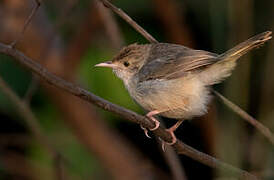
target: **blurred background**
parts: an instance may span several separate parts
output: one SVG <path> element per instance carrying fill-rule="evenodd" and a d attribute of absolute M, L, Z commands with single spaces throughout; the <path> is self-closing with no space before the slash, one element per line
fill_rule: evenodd
<path fill-rule="evenodd" d="M 229 179 L 226 175 L 182 155 L 177 158 L 170 148 L 164 154 L 155 139 L 147 139 L 140 127 L 113 114 L 102 110 L 47 84 L 19 65 L 10 57 L 0 55 L 0 76 L 8 85 L 33 112 L 43 136 L 38 136 L 33 132 L 38 126 L 33 121 L 27 121 L 22 112 L 18 111 L 17 105 L 0 89 L 0 179 L 46 180 L 51 179 L 188 179 Z M 122 46 L 136 42 L 141 43 L 149 43 L 125 22 L 95 0 L 66 0 L 62 1 L 44 0 L 40 8 L 17 46 L 25 54 L 43 65 L 50 71 L 68 80 L 76 83 L 95 94 L 112 102 L 144 115 L 144 112 L 129 96 L 120 80 L 113 75 L 110 69 L 94 68 L 95 64 L 112 58 Z M 111 1 L 126 12 L 159 41 L 180 44 L 217 53 L 221 53 L 254 35 L 267 30 L 274 31 L 274 0 L 140 0 L 136 1 L 122 0 Z M 214 98 L 209 108 L 209 113 L 203 117 L 184 122 L 176 132 L 177 137 L 187 144 L 201 151 L 209 154 L 235 166 L 253 173 L 264 179 L 274 179 L 274 156 L 273 145 L 257 131 L 223 104 L 218 98 Z M 274 62 L 274 44 L 273 39 L 258 50 L 254 50 L 240 59 L 237 67 L 230 78 L 214 88 L 268 127 L 274 132 L 274 78 L 273 74 Z M 26 19 L 35 5 L 33 0 L 0 0 L 0 42 L 10 43 L 17 38 Z M 177 121 L 164 119 L 165 124 L 169 127 Z"/>

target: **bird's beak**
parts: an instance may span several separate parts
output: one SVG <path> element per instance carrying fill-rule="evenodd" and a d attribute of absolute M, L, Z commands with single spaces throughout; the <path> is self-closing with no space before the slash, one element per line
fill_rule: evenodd
<path fill-rule="evenodd" d="M 105 61 L 107 62 L 100 63 L 95 65 L 95 67 L 105 67 L 116 68 L 117 66 L 117 65 L 112 63 L 112 61 Z"/>

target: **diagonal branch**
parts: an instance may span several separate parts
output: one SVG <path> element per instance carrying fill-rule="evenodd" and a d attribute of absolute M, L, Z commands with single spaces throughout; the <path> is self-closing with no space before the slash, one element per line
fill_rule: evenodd
<path fill-rule="evenodd" d="M 46 46 L 41 53 L 40 57 L 39 59 L 43 60 L 47 60 L 48 57 L 50 53 L 51 49 L 52 42 L 55 40 L 56 36 L 55 32 L 66 22 L 68 14 L 69 14 L 78 2 L 78 0 L 69 0 L 67 4 L 62 10 L 57 18 L 56 22 L 54 23 L 53 28 L 54 31 L 51 31 L 51 32 L 48 39 L 46 40 L 45 44 Z M 26 103 L 30 103 L 33 96 L 39 86 L 38 77 L 34 76 L 32 76 L 32 79 L 26 92 L 25 95 L 24 99 Z"/>
<path fill-rule="evenodd" d="M 126 177 L 126 179 L 142 179 L 143 176 L 159 176 L 153 164 L 142 156 L 137 149 L 136 149 L 116 131 L 112 128 L 109 128 L 106 124 L 86 102 L 82 100 L 54 87 L 42 81 L 43 87 L 52 99 L 63 115 L 65 122 L 69 125 L 80 142 L 86 147 L 88 151 L 96 156 L 108 174 L 116 179 L 122 179 Z M 92 33 L 98 26 L 99 19 L 97 13 L 92 1 L 89 8 L 93 8 L 88 13 L 82 24 L 78 29 L 85 29 L 81 32 L 87 32 L 85 36 L 77 31 L 77 34 L 69 44 L 68 49 L 64 50 L 64 45 L 58 37 L 51 43 L 53 44 L 50 53 L 45 60 L 47 60 L 44 65 L 51 71 L 72 81 L 76 78 L 72 75 L 76 67 L 72 66 L 73 72 L 66 70 L 72 65 L 76 65 L 88 46 L 90 38 L 92 38 Z M 29 37 L 29 39 L 39 39 L 39 41 L 34 41 L 33 47 L 30 46 L 23 42 L 27 46 L 21 46 L 22 49 L 26 49 L 29 55 L 40 61 L 40 54 L 47 45 L 48 40 L 50 38 L 52 27 L 46 16 L 39 16 L 38 20 L 29 27 L 31 31 L 26 31 L 24 35 Z M 7 18 L 6 24 L 8 23 L 10 18 Z M 20 22 L 25 22 L 21 17 Z M 88 28 L 81 28 L 81 26 L 86 27 Z M 69 0 L 73 2 L 77 0 Z M 8 0 L 6 4 L 10 4 Z M 44 31 L 48 32 L 45 35 Z M 94 16 L 96 20 L 94 22 Z M 109 146 L 111 150 L 107 148 Z M 70 60 L 74 61 L 71 63 Z M 13 33 L 11 33 L 11 38 Z"/>
<path fill-rule="evenodd" d="M 7 45 L 0 43 L 0 53 L 13 57 L 16 61 L 31 71 L 50 84 L 61 89 L 66 92 L 70 93 L 103 109 L 121 116 L 126 119 L 139 124 L 146 128 L 153 128 L 155 124 L 147 118 L 129 110 L 107 101 L 99 97 L 76 85 L 64 80 L 61 78 L 51 73 L 46 69 L 31 59 L 27 57 L 21 52 Z M 179 141 L 173 146 L 179 154 L 183 154 L 204 164 L 217 169 L 227 172 L 231 174 L 236 174 L 242 179 L 258 179 L 253 175 L 246 171 L 236 168 L 217 159 L 204 153 L 200 152 L 189 146 Z M 168 132 L 163 128 L 161 127 L 154 131 L 155 135 L 168 142 L 172 142 L 172 138 Z"/>
<path fill-rule="evenodd" d="M 101 0 L 101 1 L 105 6 L 109 8 L 117 14 L 128 23 L 138 32 L 146 38 L 149 42 L 154 43 L 158 43 L 158 41 L 153 37 L 144 29 L 139 25 L 129 16 L 122 10 L 118 8 L 108 1 L 106 0 Z"/>
<path fill-rule="evenodd" d="M 251 116 L 246 112 L 243 110 L 238 106 L 233 103 L 222 95 L 216 91 L 213 91 L 217 97 L 219 97 L 223 102 L 226 105 L 233 111 L 236 113 L 245 120 L 252 125 L 260 132 L 274 145 L 274 136 L 270 130 L 270 129 L 265 126 L 257 120 Z"/>
<path fill-rule="evenodd" d="M 29 24 L 38 10 L 41 4 L 40 0 L 35 0 L 35 6 L 32 10 L 30 14 L 26 20 L 21 31 L 18 36 L 10 45 L 13 49 L 15 46 L 18 42 L 19 41 L 21 40 Z"/>

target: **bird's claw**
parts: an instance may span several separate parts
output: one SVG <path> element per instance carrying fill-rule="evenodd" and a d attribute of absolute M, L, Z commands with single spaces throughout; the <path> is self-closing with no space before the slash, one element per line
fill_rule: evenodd
<path fill-rule="evenodd" d="M 159 113 L 158 111 L 152 111 L 146 114 L 146 116 L 152 120 L 155 124 L 155 127 L 150 129 L 152 131 L 153 131 L 159 128 L 160 124 L 160 123 L 157 119 L 152 116 L 155 115 Z"/>
<path fill-rule="evenodd" d="M 160 124 L 160 122 L 154 118 L 152 117 L 148 117 L 151 119 L 153 119 L 151 120 L 155 122 L 155 127 L 154 128 L 150 128 L 149 130 L 152 131 L 153 131 L 159 128 Z M 141 124 L 140 126 L 141 128 L 144 132 L 146 136 L 146 137 L 151 138 L 148 134 L 148 130 L 147 128 L 144 128 Z"/>
<path fill-rule="evenodd" d="M 155 127 L 150 129 L 150 131 L 153 131 L 159 128 L 160 124 L 160 122 L 154 118 L 152 117 L 151 119 L 154 121 L 155 125 Z"/>
<path fill-rule="evenodd" d="M 164 153 L 166 149 L 165 143 L 166 142 L 159 137 L 159 139 L 161 143 L 161 147 L 163 151 Z"/>
<path fill-rule="evenodd" d="M 146 136 L 146 137 L 151 138 L 148 134 L 148 132 L 147 128 L 144 128 L 141 124 L 140 126 L 141 128 L 144 132 Z"/>
<path fill-rule="evenodd" d="M 169 132 L 172 138 L 172 142 L 167 142 L 163 140 L 159 137 L 160 142 L 161 140 L 162 145 L 161 146 L 163 151 L 165 152 L 166 148 L 166 145 L 170 145 L 170 146 L 174 145 L 177 141 L 177 139 L 175 135 L 173 130 L 171 129 L 166 129 L 167 132 Z"/>
<path fill-rule="evenodd" d="M 172 142 L 165 142 L 166 144 L 171 146 L 175 144 L 177 141 L 177 139 L 174 133 L 174 130 L 172 129 L 166 129 L 167 132 L 169 132 L 172 138 Z"/>

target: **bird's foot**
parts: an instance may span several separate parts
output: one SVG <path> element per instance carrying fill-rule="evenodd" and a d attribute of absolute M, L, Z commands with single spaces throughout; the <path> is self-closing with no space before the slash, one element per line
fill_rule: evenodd
<path fill-rule="evenodd" d="M 172 141 L 170 142 L 164 142 L 168 145 L 170 145 L 170 146 L 175 144 L 177 140 L 177 139 L 174 133 L 175 130 L 171 128 L 165 130 L 168 132 L 169 132 L 172 138 Z"/>
<path fill-rule="evenodd" d="M 152 116 L 160 113 L 160 112 L 156 110 L 152 111 L 151 111 L 145 115 L 152 120 L 155 124 L 155 127 L 153 128 L 148 129 L 151 131 L 153 131 L 159 128 L 160 124 L 160 123 L 157 119 Z M 147 128 L 145 128 L 141 125 L 140 124 L 141 128 L 142 129 L 143 129 L 146 136 L 146 137 L 151 138 L 148 134 L 148 132 Z"/>
<path fill-rule="evenodd" d="M 144 132 L 146 136 L 146 137 L 151 138 L 148 134 L 148 132 L 147 128 L 144 128 L 141 124 L 140 126 L 141 128 Z"/>
<path fill-rule="evenodd" d="M 172 128 L 166 129 L 167 132 L 169 132 L 172 138 L 172 141 L 171 142 L 167 142 L 163 140 L 160 138 L 160 140 L 162 144 L 162 150 L 165 151 L 165 146 L 168 145 L 172 146 L 173 145 L 177 142 L 177 139 L 174 133 L 174 132 L 176 129 L 175 130 Z"/>
<path fill-rule="evenodd" d="M 177 128 L 181 125 L 184 120 L 177 120 L 179 121 L 174 124 L 176 125 L 174 125 L 168 129 L 165 130 L 168 132 L 169 132 L 172 138 L 172 141 L 170 142 L 166 142 L 161 139 L 160 139 L 162 143 L 162 148 L 164 152 L 165 150 L 165 146 L 166 144 L 171 146 L 175 144 L 177 140 L 177 139 L 174 133 Z"/>
<path fill-rule="evenodd" d="M 152 111 L 151 111 L 145 115 L 152 120 L 155 124 L 155 127 L 150 129 L 150 131 L 153 131 L 159 128 L 160 124 L 160 122 L 155 118 L 152 116 L 159 114 L 160 112 L 156 110 Z"/>

